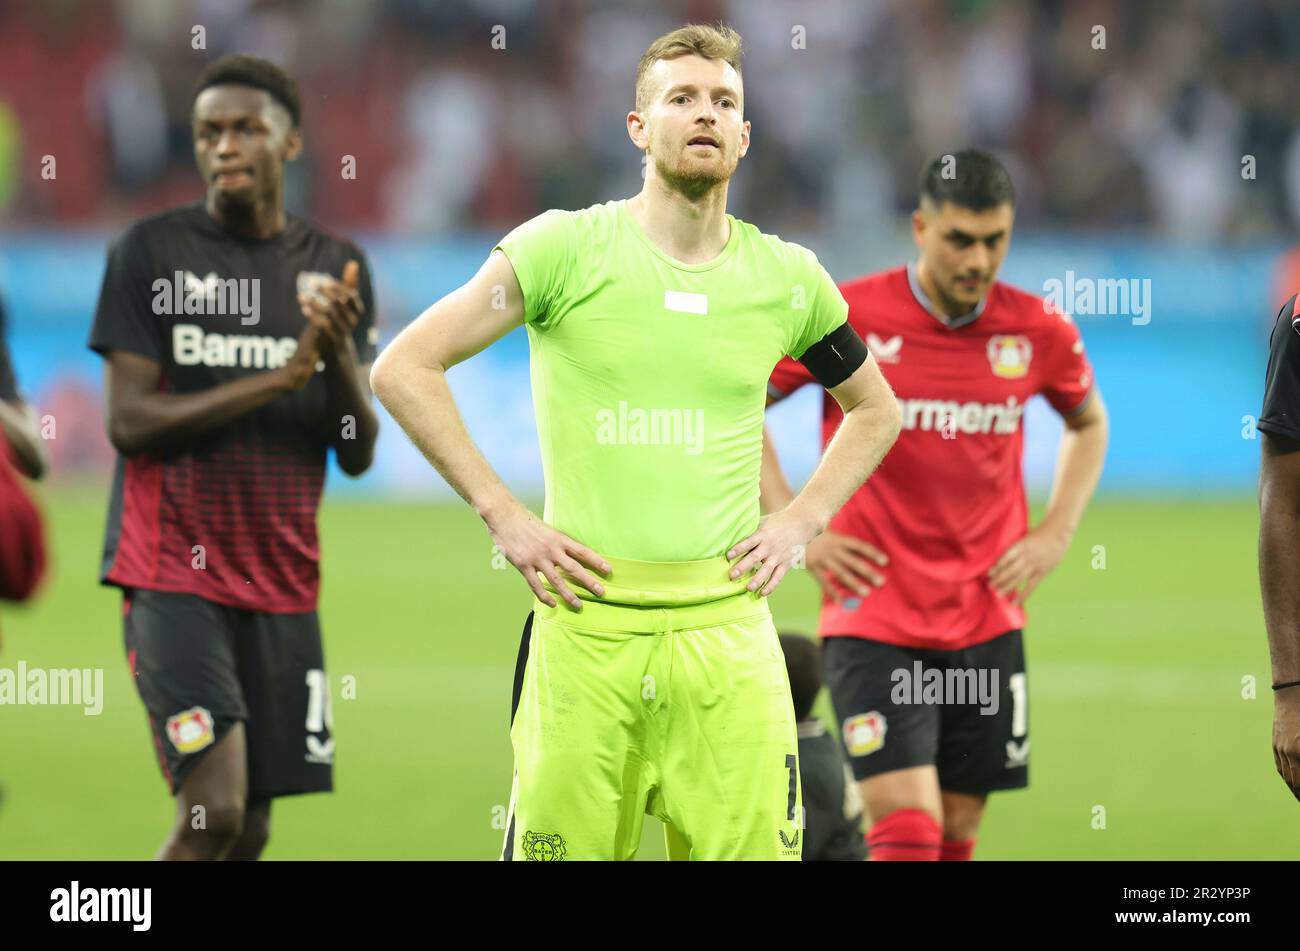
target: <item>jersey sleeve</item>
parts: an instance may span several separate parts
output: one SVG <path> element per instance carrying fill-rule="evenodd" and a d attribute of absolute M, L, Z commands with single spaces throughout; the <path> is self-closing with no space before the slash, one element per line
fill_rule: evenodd
<path fill-rule="evenodd" d="M 1048 362 L 1041 389 L 1042 394 L 1058 413 L 1068 416 L 1080 410 L 1092 392 L 1094 377 L 1077 324 L 1069 317 L 1053 311 L 1053 327 L 1049 345 Z"/>
<path fill-rule="evenodd" d="M 521 288 L 525 307 L 524 321 L 540 330 L 550 329 L 560 316 L 557 305 L 561 299 L 574 257 L 574 222 L 571 213 L 558 210 L 550 210 L 521 224 L 504 237 L 493 249 L 503 251 L 511 263 Z"/>
<path fill-rule="evenodd" d="M 353 334 L 358 363 L 362 365 L 372 363 L 377 356 L 378 329 L 376 305 L 371 271 L 367 257 L 361 249 L 353 245 L 354 258 L 359 263 L 358 289 L 364 308 Z"/>
<path fill-rule="evenodd" d="M 152 308 L 153 278 L 148 247 L 138 227 L 133 227 L 116 240 L 109 250 L 107 264 L 89 341 L 89 347 L 102 356 L 113 350 L 129 351 L 162 364 L 164 352 L 162 325 Z"/>
<path fill-rule="evenodd" d="M 807 309 L 801 313 L 787 350 L 787 355 L 798 361 L 809 348 L 846 323 L 848 311 L 848 305 L 834 281 L 809 250 L 798 248 L 806 256 L 802 275 L 792 283 L 797 292 L 801 287 L 807 296 Z"/>
<path fill-rule="evenodd" d="M 1259 430 L 1300 441 L 1300 336 L 1293 323 L 1296 313 L 1298 297 L 1292 297 L 1277 315 L 1270 337 L 1270 349 L 1265 378 L 1263 403 L 1258 424 Z"/>
<path fill-rule="evenodd" d="M 9 352 L 6 316 L 3 301 L 0 299 L 0 401 L 15 402 L 22 400 L 18 387 Z"/>

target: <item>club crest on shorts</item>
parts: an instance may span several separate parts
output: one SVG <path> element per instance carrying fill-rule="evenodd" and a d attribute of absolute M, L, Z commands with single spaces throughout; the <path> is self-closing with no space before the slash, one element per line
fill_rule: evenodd
<path fill-rule="evenodd" d="M 526 861 L 536 861 L 555 862 L 562 861 L 567 853 L 566 847 L 562 836 L 558 834 L 539 833 L 525 830 L 523 837 L 522 846 Z"/>
<path fill-rule="evenodd" d="M 886 718 L 876 710 L 847 718 L 843 724 L 843 736 L 845 746 L 850 756 L 863 756 L 876 751 L 883 747 L 887 726 Z"/>
<path fill-rule="evenodd" d="M 169 717 L 166 722 L 166 733 L 173 746 L 182 754 L 194 753 L 214 743 L 215 737 L 212 714 L 204 707 L 196 706 Z"/>
<path fill-rule="evenodd" d="M 1002 378 L 1013 379 L 1024 377 L 1027 373 L 1032 355 L 1032 346 L 1028 338 L 1022 335 L 993 335 L 989 340 L 987 347 L 987 355 L 994 375 Z"/>

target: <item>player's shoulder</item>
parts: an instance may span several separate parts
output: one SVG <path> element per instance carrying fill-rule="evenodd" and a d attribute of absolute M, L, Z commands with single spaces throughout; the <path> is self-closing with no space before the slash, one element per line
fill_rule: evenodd
<path fill-rule="evenodd" d="M 758 226 L 729 215 L 734 227 L 740 229 L 738 254 L 747 271 L 758 279 L 783 288 L 802 287 L 816 294 L 833 280 L 814 251 L 801 243 L 762 231 Z"/>
<path fill-rule="evenodd" d="M 355 258 L 364 263 L 365 258 L 364 251 L 356 241 L 349 237 L 338 233 L 309 219 L 286 211 L 285 227 L 289 245 L 313 245 L 317 248 L 329 249 L 340 252 L 346 257 Z"/>
<path fill-rule="evenodd" d="M 1291 296 L 1281 307 L 1269 327 L 1269 347 L 1272 354 L 1284 356 L 1287 362 L 1292 362 L 1296 359 L 1291 355 L 1300 350 L 1300 293 Z"/>
<path fill-rule="evenodd" d="M 1291 296 L 1282 306 L 1275 318 L 1274 324 L 1285 321 L 1300 334 L 1300 292 Z"/>
<path fill-rule="evenodd" d="M 128 225 L 114 240 L 115 245 L 126 249 L 137 250 L 151 245 L 172 243 L 178 234 L 202 227 L 210 221 L 201 203 L 195 202 L 163 210 L 137 219 Z"/>
<path fill-rule="evenodd" d="M 985 309 L 994 316 L 1001 332 L 1029 334 L 1041 333 L 1050 334 L 1074 330 L 1073 318 L 1050 299 L 997 280 L 990 289 Z"/>
<path fill-rule="evenodd" d="M 618 229 L 623 216 L 626 200 L 613 200 L 574 210 L 553 209 L 544 214 L 551 216 L 553 226 L 565 230 L 574 239 L 580 242 L 590 244 L 604 244 L 610 241 Z"/>
<path fill-rule="evenodd" d="M 894 298 L 910 293 L 906 265 L 863 275 L 840 282 L 838 286 L 841 292 L 851 305 L 856 301 L 876 301 L 887 298 Z"/>
<path fill-rule="evenodd" d="M 1027 319 L 1031 319 L 1050 314 L 1059 314 L 1060 310 L 1053 305 L 1047 298 L 1002 281 L 995 281 L 989 293 L 989 303 L 1010 314 Z"/>
<path fill-rule="evenodd" d="M 734 216 L 728 215 L 734 226 L 739 228 L 742 242 L 754 250 L 758 255 L 771 258 L 784 265 L 795 269 L 820 267 L 820 263 L 815 253 L 807 247 L 795 241 L 789 240 L 764 231 L 756 225 Z"/>
<path fill-rule="evenodd" d="M 622 212 L 621 206 L 626 204 L 626 200 L 613 200 L 577 209 L 551 208 L 540 213 L 529 221 L 557 227 L 594 231 L 609 231 L 616 225 Z"/>
<path fill-rule="evenodd" d="M 618 201 L 611 201 L 573 210 L 558 208 L 547 209 L 520 223 L 499 243 L 503 246 L 508 246 L 520 239 L 526 239 L 531 242 L 585 244 L 602 244 L 609 241 L 618 226 L 620 213 Z"/>
<path fill-rule="evenodd" d="M 906 265 L 863 275 L 838 283 L 838 287 L 849 307 L 848 318 L 851 325 L 866 340 L 870 334 L 905 333 L 916 318 L 912 315 L 916 309 L 915 299 L 911 291 Z"/>

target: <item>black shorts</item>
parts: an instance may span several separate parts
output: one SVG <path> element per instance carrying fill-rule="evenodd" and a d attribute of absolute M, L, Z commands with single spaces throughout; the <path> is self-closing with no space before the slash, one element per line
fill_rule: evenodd
<path fill-rule="evenodd" d="M 824 641 L 824 673 L 855 777 L 860 780 L 897 770 L 928 765 L 936 766 L 941 790 L 976 795 L 1028 786 L 1027 692 L 1022 634 L 1018 629 L 969 648 L 953 651 L 913 649 L 849 636 L 826 637 Z"/>
<path fill-rule="evenodd" d="M 159 764 L 174 795 L 200 760 L 238 721 L 245 724 L 250 802 L 299 793 L 331 791 L 334 747 L 328 685 L 324 672 L 322 639 L 316 613 L 277 614 L 254 612 L 225 606 L 194 595 L 135 589 L 126 593 L 124 629 L 128 661 L 148 716 Z"/>

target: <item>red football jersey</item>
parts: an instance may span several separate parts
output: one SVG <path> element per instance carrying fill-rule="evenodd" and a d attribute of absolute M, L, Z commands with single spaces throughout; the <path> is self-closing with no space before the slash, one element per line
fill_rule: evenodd
<path fill-rule="evenodd" d="M 1024 610 L 994 592 L 986 577 L 999 556 L 1027 530 L 1027 510 L 1022 471 L 1024 406 L 1033 395 L 1040 393 L 1063 415 L 1079 410 L 1092 392 L 1092 374 L 1076 324 L 1039 297 L 996 282 L 978 309 L 946 325 L 928 309 L 909 269 L 902 267 L 839 285 L 849 305 L 849 322 L 868 345 L 898 399 L 903 430 L 879 468 L 830 522 L 831 530 L 863 539 L 886 553 L 885 584 L 862 599 L 847 591 L 841 604 L 824 597 L 819 630 L 822 636 L 853 636 L 916 648 L 955 650 L 977 644 L 1024 625 Z M 775 369 L 769 388 L 779 398 L 814 380 L 801 364 L 786 357 Z M 825 393 L 823 408 L 823 448 L 843 420 L 838 403 Z"/>
<path fill-rule="evenodd" d="M 4 434 L 0 432 L 0 599 L 22 601 L 31 596 L 41 579 L 46 565 L 45 544 L 40 514 L 11 468 L 14 454 Z"/>

